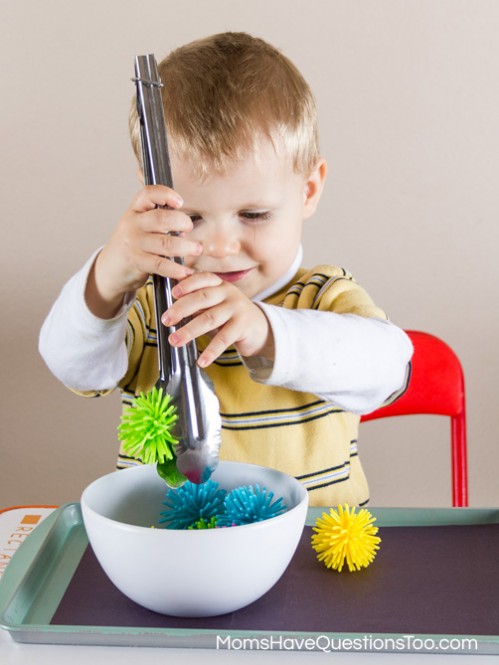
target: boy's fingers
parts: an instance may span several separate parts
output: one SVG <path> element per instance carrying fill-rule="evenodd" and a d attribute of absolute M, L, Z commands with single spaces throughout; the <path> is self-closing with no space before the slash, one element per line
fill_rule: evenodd
<path fill-rule="evenodd" d="M 170 335 L 169 340 L 173 346 L 181 346 L 198 337 L 218 329 L 226 324 L 229 318 L 227 309 L 222 303 L 201 313 Z M 169 322 L 168 313 L 162 317 L 162 322 L 166 325 L 176 325 Z"/>
<path fill-rule="evenodd" d="M 196 291 L 205 287 L 215 287 L 220 285 L 224 282 L 219 276 L 213 273 L 195 271 L 192 276 L 185 280 L 180 284 L 175 285 L 172 291 L 173 297 L 178 299 L 185 295 L 193 293 Z M 201 297 L 203 301 L 207 301 L 204 292 Z"/>
<path fill-rule="evenodd" d="M 212 326 L 202 332 L 218 327 L 230 317 L 230 311 L 225 299 L 225 294 L 222 289 L 210 288 L 203 288 L 189 293 L 173 303 L 173 304 L 162 316 L 162 322 L 166 325 L 177 325 L 186 318 L 196 316 L 196 320 L 200 318 L 200 324 L 207 326 Z M 225 302 L 225 307 L 223 308 L 225 318 L 223 321 L 219 319 L 223 309 L 213 310 L 211 309 L 216 307 L 220 308 Z M 179 298 L 177 284 L 172 291 L 173 298 Z M 182 283 L 192 278 L 189 275 Z"/>
<path fill-rule="evenodd" d="M 208 366 L 220 356 L 221 356 L 226 349 L 237 341 L 237 336 L 236 332 L 230 324 L 227 324 L 216 334 L 204 350 L 199 357 L 197 362 L 200 368 L 204 368 Z"/>
<path fill-rule="evenodd" d="M 140 271 L 147 275 L 152 275 L 156 274 L 164 277 L 168 277 L 177 280 L 182 280 L 192 274 L 192 269 L 184 265 L 182 265 L 171 260 L 160 256 L 144 253 L 137 262 L 137 266 Z"/>
<path fill-rule="evenodd" d="M 154 233 L 167 233 L 171 232 L 182 233 L 187 233 L 192 231 L 193 225 L 189 216 L 178 210 L 162 208 L 154 208 L 156 209 L 147 211 L 141 215 L 141 227 L 144 231 Z"/>
<path fill-rule="evenodd" d="M 159 207 L 168 206 L 175 209 L 180 208 L 183 204 L 183 200 L 180 195 L 170 188 L 163 185 L 150 185 L 144 187 L 137 195 L 132 205 L 132 209 L 137 212 L 144 212 Z"/>
<path fill-rule="evenodd" d="M 157 256 L 162 258 L 167 257 L 199 256 L 202 252 L 202 247 L 200 244 L 183 237 L 169 234 L 150 234 L 144 234 L 141 244 L 143 251 Z"/>

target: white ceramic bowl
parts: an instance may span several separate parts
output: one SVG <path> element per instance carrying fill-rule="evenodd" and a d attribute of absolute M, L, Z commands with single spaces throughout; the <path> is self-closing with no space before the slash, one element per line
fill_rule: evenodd
<path fill-rule="evenodd" d="M 141 466 L 115 472 L 97 479 L 86 488 L 81 499 L 82 514 L 89 541 L 100 564 L 112 582 L 127 596 L 139 604 L 153 611 L 174 616 L 199 617 L 219 615 L 239 609 L 258 599 L 276 583 L 287 567 L 296 549 L 304 526 L 308 504 L 308 493 L 297 480 L 276 470 L 241 463 L 221 461 L 211 478 L 228 491 L 242 485 L 259 485 L 273 491 L 275 499 L 282 497 L 288 509 L 284 514 L 258 523 L 219 529 L 195 530 L 177 530 L 149 527 L 158 524 L 167 487 L 153 466 Z"/>

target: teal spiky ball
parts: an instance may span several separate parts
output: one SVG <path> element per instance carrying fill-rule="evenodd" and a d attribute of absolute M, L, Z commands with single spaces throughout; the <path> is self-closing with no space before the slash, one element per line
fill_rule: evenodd
<path fill-rule="evenodd" d="M 224 503 L 224 511 L 217 520 L 217 526 L 234 526 L 250 524 L 262 521 L 276 517 L 286 512 L 286 506 L 281 498 L 274 499 L 274 493 L 266 488 L 262 488 L 258 485 L 241 486 L 234 489 L 226 496 Z"/>
<path fill-rule="evenodd" d="M 201 484 L 195 484 L 188 481 L 178 490 L 171 489 L 167 492 L 163 504 L 168 508 L 161 515 L 160 523 L 165 523 L 168 529 L 194 529 L 215 528 L 218 515 L 223 509 L 223 505 L 226 495 L 226 491 L 220 487 L 217 482 L 209 480 Z"/>
<path fill-rule="evenodd" d="M 174 446 L 179 442 L 172 432 L 178 417 L 177 408 L 172 402 L 171 396 L 155 387 L 147 393 L 142 393 L 135 398 L 131 406 L 126 408 L 123 412 L 118 430 L 120 439 L 123 444 L 123 448 L 126 453 L 135 458 L 140 459 L 146 464 L 162 464 L 174 458 Z"/>

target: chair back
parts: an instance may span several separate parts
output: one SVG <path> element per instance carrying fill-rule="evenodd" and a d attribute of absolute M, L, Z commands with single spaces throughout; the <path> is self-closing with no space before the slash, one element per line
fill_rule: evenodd
<path fill-rule="evenodd" d="M 361 418 L 362 422 L 388 417 L 418 414 L 433 414 L 451 417 L 452 499 L 453 507 L 468 506 L 467 451 L 465 387 L 463 370 L 458 357 L 448 344 L 436 336 L 421 331 L 406 331 L 414 346 L 414 352 L 411 364 L 409 381 L 405 392 L 394 401 Z"/>

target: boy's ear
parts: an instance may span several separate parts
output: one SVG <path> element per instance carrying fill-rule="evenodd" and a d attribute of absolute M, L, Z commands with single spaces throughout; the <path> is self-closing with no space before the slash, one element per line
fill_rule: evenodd
<path fill-rule="evenodd" d="M 304 190 L 304 220 L 314 213 L 316 209 L 322 193 L 327 173 L 327 164 L 325 158 L 320 158 L 315 167 L 305 181 Z"/>

